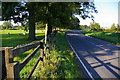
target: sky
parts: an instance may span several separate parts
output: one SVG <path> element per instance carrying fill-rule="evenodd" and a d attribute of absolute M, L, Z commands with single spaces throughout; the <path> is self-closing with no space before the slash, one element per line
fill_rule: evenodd
<path fill-rule="evenodd" d="M 95 22 L 99 23 L 101 27 L 106 28 L 110 28 L 113 23 L 118 24 L 118 3 L 120 0 L 94 0 L 95 6 L 98 11 L 98 13 L 97 14 L 93 14 L 93 15 L 95 18 L 94 17 Z M 91 21 L 92 23 L 92 20 L 90 19 L 83 20 L 82 18 L 78 18 L 80 19 L 80 25 L 89 25 Z"/>
<path fill-rule="evenodd" d="M 106 28 L 110 28 L 113 23 L 118 24 L 118 3 L 120 0 L 94 0 L 95 6 L 98 11 L 98 13 L 97 14 L 93 14 L 95 18 L 94 17 L 95 22 L 99 23 L 101 27 Z M 82 18 L 78 18 L 80 19 L 80 25 L 89 25 L 91 21 L 92 23 L 92 20 L 90 19 L 83 20 Z M 1 25 L 3 22 L 0 22 Z M 76 17 L 78 17 L 77 15 Z"/>

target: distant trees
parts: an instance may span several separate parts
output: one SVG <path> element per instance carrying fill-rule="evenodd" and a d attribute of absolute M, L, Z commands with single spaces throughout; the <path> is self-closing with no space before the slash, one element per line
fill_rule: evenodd
<path fill-rule="evenodd" d="M 1 27 L 3 27 L 0 29 L 12 29 L 13 27 L 12 23 L 9 21 L 5 21 Z"/>
<path fill-rule="evenodd" d="M 117 26 L 113 23 L 111 26 L 111 30 L 113 30 L 113 31 L 117 30 Z"/>
<path fill-rule="evenodd" d="M 120 32 L 120 28 L 119 24 L 117 24 L 113 23 L 110 28 L 106 29 L 102 29 L 106 32 Z"/>
<path fill-rule="evenodd" d="M 90 29 L 90 26 L 84 25 L 80 25 L 80 29 Z"/>
<path fill-rule="evenodd" d="M 111 30 L 114 31 L 120 31 L 120 25 L 118 24 L 115 25 L 114 22 L 111 26 Z"/>
<path fill-rule="evenodd" d="M 100 23 L 90 23 L 90 29 L 94 31 L 101 31 L 102 30 L 99 24 Z"/>
<path fill-rule="evenodd" d="M 95 23 L 90 23 L 90 25 L 89 26 L 85 25 L 80 25 L 79 29 L 89 29 L 93 31 L 99 31 L 112 32 L 120 32 L 120 25 L 119 24 L 115 24 L 113 23 L 110 28 L 106 29 L 99 26 L 101 25 L 98 23 L 97 23 L 93 22 Z"/>

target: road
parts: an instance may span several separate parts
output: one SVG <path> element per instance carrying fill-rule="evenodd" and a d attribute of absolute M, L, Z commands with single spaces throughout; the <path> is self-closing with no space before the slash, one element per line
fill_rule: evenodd
<path fill-rule="evenodd" d="M 120 78 L 120 65 L 118 64 L 120 59 L 119 56 L 120 58 L 120 47 L 117 46 L 108 42 L 103 41 L 98 39 L 83 35 L 84 34 L 81 34 L 79 30 L 72 30 L 74 31 L 69 31 L 66 33 L 66 37 L 69 44 L 71 48 L 74 52 L 75 53 L 77 58 L 80 63 L 81 67 L 82 65 L 83 72 L 85 76 L 85 78 L 89 78 L 93 79 L 93 80 L 97 78 L 101 79 L 106 78 Z"/>

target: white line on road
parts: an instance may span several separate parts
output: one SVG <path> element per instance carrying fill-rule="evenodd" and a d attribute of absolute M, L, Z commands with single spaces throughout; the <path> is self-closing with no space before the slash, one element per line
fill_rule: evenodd
<path fill-rule="evenodd" d="M 68 42 L 73 51 L 76 55 L 78 58 L 78 59 L 85 69 L 92 80 L 95 80 L 93 77 L 84 64 L 76 52 L 68 40 L 67 38 L 67 40 Z M 67 36 L 67 35 L 66 34 L 66 36 Z"/>

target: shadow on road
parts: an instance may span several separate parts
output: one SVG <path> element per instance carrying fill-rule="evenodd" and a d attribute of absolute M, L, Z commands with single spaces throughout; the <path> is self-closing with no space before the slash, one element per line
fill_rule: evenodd
<path fill-rule="evenodd" d="M 97 74 L 102 78 L 120 78 L 120 67 L 119 63 L 120 57 L 120 47 L 117 46 L 108 42 L 106 42 L 101 40 L 95 39 L 97 38 L 92 38 L 88 36 L 84 36 L 84 35 L 77 31 L 70 31 L 72 32 L 68 32 L 67 35 L 68 39 L 72 46 L 75 50 L 79 56 L 85 64 L 89 70 L 92 74 Z"/>

